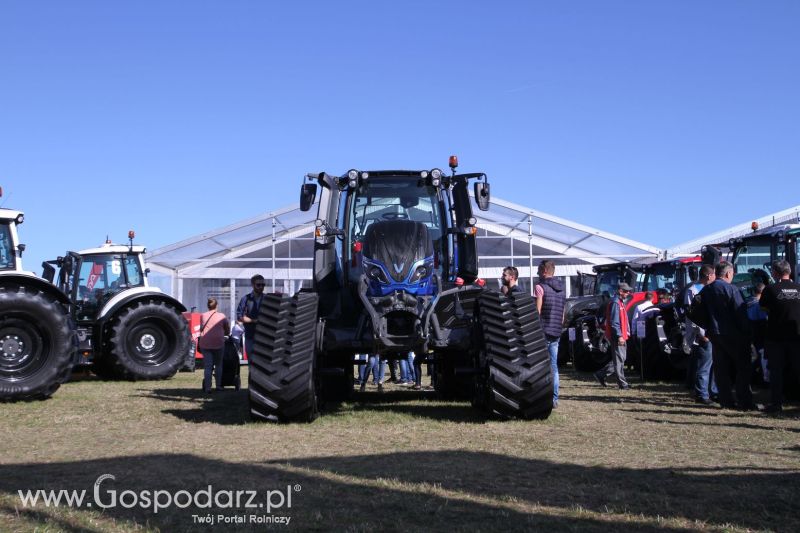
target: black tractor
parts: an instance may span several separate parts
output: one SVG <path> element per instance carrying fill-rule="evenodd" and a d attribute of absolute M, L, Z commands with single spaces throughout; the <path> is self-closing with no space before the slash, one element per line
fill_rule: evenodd
<path fill-rule="evenodd" d="M 165 379 L 173 376 L 185 363 L 189 352 L 190 337 L 187 323 L 182 314 L 187 309 L 178 301 L 157 288 L 148 286 L 144 257 L 145 248 L 133 244 L 134 233 L 129 232 L 130 245 L 116 245 L 107 241 L 103 246 L 79 252 L 68 252 L 65 256 L 43 263 L 45 280 L 54 281 L 69 298 L 69 310 L 76 325 L 79 348 L 76 366 L 88 366 L 101 377 L 134 380 Z"/>
<path fill-rule="evenodd" d="M 474 199 L 481 211 L 489 208 L 489 185 L 484 173 L 456 174 L 457 160 L 451 157 L 452 176 L 438 169 L 415 171 L 350 171 L 340 177 L 324 173 L 307 175 L 301 190 L 301 209 L 308 212 L 321 188 L 314 249 L 313 288 L 293 295 L 268 294 L 260 308 L 249 372 L 249 398 L 252 417 L 275 421 L 313 421 L 322 403 L 342 401 L 352 393 L 354 354 L 378 353 L 389 359 L 404 357 L 411 350 L 433 367 L 435 389 L 445 397 L 470 399 L 474 405 L 501 417 L 546 418 L 552 410 L 552 379 L 545 341 L 533 298 L 527 294 L 514 293 L 508 296 L 483 288 L 478 282 L 477 232 L 467 185 L 474 179 Z"/>
<path fill-rule="evenodd" d="M 588 288 L 588 293 L 567 299 L 565 311 L 565 328 L 559 346 L 559 362 L 563 364 L 571 359 L 575 369 L 581 371 L 596 371 L 610 360 L 611 351 L 604 335 L 605 310 L 612 296 L 616 294 L 620 283 L 624 282 L 637 290 L 625 303 L 630 316 L 634 307 L 643 301 L 644 293 L 639 292 L 644 269 L 643 265 L 626 262 L 594 266 L 594 283 L 584 283 L 585 275 L 581 275 L 581 287 Z"/>
<path fill-rule="evenodd" d="M 75 348 L 75 333 L 67 310 L 69 302 L 64 294 L 51 284 L 22 269 L 21 255 L 25 248 L 24 244 L 18 244 L 17 227 L 24 219 L 23 212 L 7 209 L 0 209 L 0 401 L 9 401 L 42 399 L 51 396 L 70 376 Z"/>

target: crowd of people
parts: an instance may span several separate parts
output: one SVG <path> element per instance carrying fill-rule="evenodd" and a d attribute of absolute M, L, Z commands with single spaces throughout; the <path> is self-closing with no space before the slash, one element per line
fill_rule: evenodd
<path fill-rule="evenodd" d="M 784 376 L 791 370 L 800 383 L 800 284 L 791 281 L 791 267 L 786 260 L 772 262 L 771 269 L 775 283 L 766 286 L 762 283 L 755 284 L 752 298 L 745 300 L 741 290 L 733 284 L 734 268 L 730 262 L 724 261 L 715 266 L 703 265 L 683 294 L 682 307 L 685 311 L 685 329 L 684 344 L 691 347 L 688 379 L 696 402 L 709 405 L 717 403 L 724 408 L 734 408 L 746 411 L 760 409 L 754 402 L 751 386 L 754 368 L 762 372 L 762 378 L 770 387 L 770 402 L 762 409 L 769 413 L 782 412 Z M 627 283 L 621 283 L 615 296 L 606 308 L 605 335 L 613 350 L 610 362 L 595 374 L 597 381 L 604 387 L 609 377 L 614 376 L 620 389 L 629 389 L 624 374 L 626 345 L 631 333 L 624 302 L 633 290 Z M 647 293 L 643 304 L 636 307 L 631 320 L 635 327 L 645 319 L 651 306 L 652 293 Z"/>

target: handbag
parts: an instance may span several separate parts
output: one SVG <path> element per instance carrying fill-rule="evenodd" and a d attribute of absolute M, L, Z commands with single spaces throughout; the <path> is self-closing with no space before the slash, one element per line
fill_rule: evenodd
<path fill-rule="evenodd" d="M 208 323 L 217 311 L 215 310 L 208 318 L 205 322 L 201 323 L 200 333 L 199 334 L 197 338 L 197 346 L 200 347 L 200 341 L 203 337 L 205 328 L 206 327 Z"/>

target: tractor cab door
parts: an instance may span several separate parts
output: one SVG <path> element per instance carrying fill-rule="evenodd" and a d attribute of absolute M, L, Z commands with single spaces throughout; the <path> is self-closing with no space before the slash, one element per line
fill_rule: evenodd
<path fill-rule="evenodd" d="M 733 252 L 734 276 L 733 283 L 743 288 L 749 297 L 753 285 L 760 283 L 768 284 L 772 281 L 770 273 L 772 260 L 783 259 L 786 254 L 786 247 L 784 242 L 777 242 L 773 239 L 762 239 L 749 239 L 736 245 Z"/>
<path fill-rule="evenodd" d="M 454 185 L 452 191 L 453 207 L 456 227 L 452 229 L 455 236 L 455 254 L 456 275 L 469 284 L 478 278 L 478 257 L 476 239 L 476 229 L 468 192 L 468 178 L 457 175 L 453 177 Z"/>
<path fill-rule="evenodd" d="M 96 316 L 108 300 L 116 294 L 134 286 L 144 286 L 144 281 L 138 256 L 121 253 L 99 253 L 82 256 L 75 255 L 78 260 L 74 261 L 76 266 L 72 270 L 72 287 L 65 287 L 69 289 L 77 308 L 77 320 L 91 320 Z"/>
<path fill-rule="evenodd" d="M 578 296 L 589 296 L 595 294 L 595 289 L 597 282 L 597 275 L 593 274 L 580 272 L 578 275 L 579 283 Z"/>
<path fill-rule="evenodd" d="M 11 224 L 5 220 L 0 223 L 0 271 L 11 271 L 16 270 L 16 252 L 14 244 L 14 238 L 11 231 Z"/>

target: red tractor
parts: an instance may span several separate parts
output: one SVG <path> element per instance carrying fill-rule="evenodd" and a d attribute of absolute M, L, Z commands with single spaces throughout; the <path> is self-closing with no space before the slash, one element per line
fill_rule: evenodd
<path fill-rule="evenodd" d="M 631 328 L 633 335 L 628 354 L 628 364 L 640 371 L 645 378 L 668 378 L 675 377 L 686 369 L 691 348 L 683 344 L 684 332 L 683 300 L 686 288 L 697 278 L 702 261 L 700 256 L 695 256 L 652 263 L 644 266 L 644 274 L 639 290 L 653 293 L 653 305 L 641 314 L 641 321 L 632 321 Z"/>

